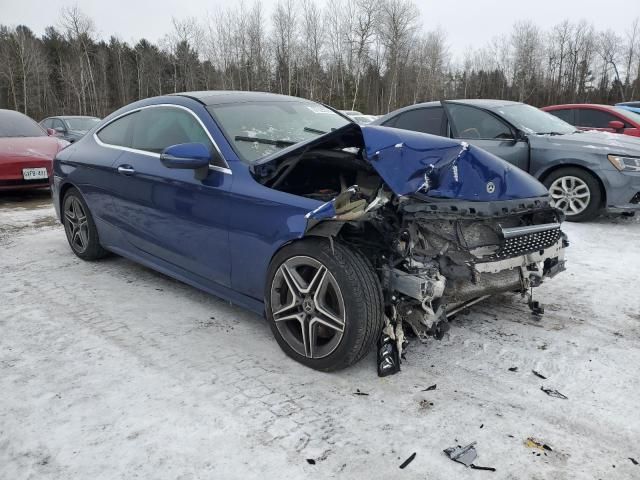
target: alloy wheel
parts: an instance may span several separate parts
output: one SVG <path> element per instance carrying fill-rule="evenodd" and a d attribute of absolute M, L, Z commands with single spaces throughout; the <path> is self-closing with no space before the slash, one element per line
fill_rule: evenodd
<path fill-rule="evenodd" d="M 64 225 L 67 236 L 73 249 L 80 253 L 85 252 L 89 244 L 89 231 L 87 217 L 86 213 L 80 201 L 75 196 L 71 196 L 65 203 L 64 214 Z"/>
<path fill-rule="evenodd" d="M 591 192 L 587 184 L 580 178 L 573 176 L 563 176 L 555 180 L 549 188 L 553 206 L 564 211 L 567 216 L 572 216 L 577 215 L 585 211 L 589 205 L 591 198 Z"/>
<path fill-rule="evenodd" d="M 346 318 L 344 300 L 336 279 L 322 263 L 313 258 L 305 256 L 296 256 L 286 260 L 277 270 L 271 286 L 271 306 L 273 319 L 280 334 L 290 347 L 299 354 L 314 359 L 325 357 L 336 349 L 343 337 Z"/>

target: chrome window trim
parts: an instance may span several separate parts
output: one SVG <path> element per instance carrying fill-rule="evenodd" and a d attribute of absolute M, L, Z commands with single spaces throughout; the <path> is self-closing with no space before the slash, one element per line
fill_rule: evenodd
<path fill-rule="evenodd" d="M 209 165 L 209 170 L 214 170 L 231 175 L 232 171 L 229 166 L 220 149 L 210 133 L 202 121 L 190 108 L 178 104 L 159 104 L 149 105 L 128 111 L 112 119 L 93 133 L 94 140 L 99 146 L 149 156 L 155 158 L 160 159 L 160 154 L 143 150 L 105 143 L 98 138 L 98 133 L 114 122 L 128 115 L 151 108 L 164 107 L 176 108 L 186 111 L 193 116 L 204 131 L 225 165 L 225 167 Z"/>

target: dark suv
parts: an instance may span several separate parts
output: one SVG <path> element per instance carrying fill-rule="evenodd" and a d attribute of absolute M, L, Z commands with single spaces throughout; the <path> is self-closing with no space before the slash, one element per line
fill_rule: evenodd
<path fill-rule="evenodd" d="M 496 100 L 457 100 L 417 104 L 394 111 L 376 120 L 375 124 L 461 139 L 488 151 L 528 172 L 547 186 L 556 206 L 565 212 L 568 220 L 581 221 L 592 219 L 603 209 L 611 212 L 632 213 L 640 209 L 640 140 L 632 137 L 598 132 L 584 132 L 554 116 L 524 103 Z"/>

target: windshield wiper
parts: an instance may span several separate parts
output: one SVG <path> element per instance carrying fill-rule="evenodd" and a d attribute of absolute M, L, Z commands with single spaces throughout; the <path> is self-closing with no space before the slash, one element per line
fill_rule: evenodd
<path fill-rule="evenodd" d="M 558 136 L 566 134 L 564 133 L 552 131 L 550 132 L 536 132 L 537 135 L 545 135 Z"/>
<path fill-rule="evenodd" d="M 304 127 L 304 131 L 314 133 L 321 135 L 328 133 L 328 132 L 321 130 L 309 127 Z"/>
<path fill-rule="evenodd" d="M 235 136 L 235 141 L 251 142 L 251 143 L 255 142 L 265 144 L 277 146 L 282 146 L 284 147 L 293 145 L 300 142 L 296 142 L 285 140 L 274 140 L 265 138 L 244 136 Z"/>

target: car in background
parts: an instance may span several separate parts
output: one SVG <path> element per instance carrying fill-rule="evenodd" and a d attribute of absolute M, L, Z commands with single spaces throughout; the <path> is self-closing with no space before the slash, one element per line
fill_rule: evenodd
<path fill-rule="evenodd" d="M 640 137 L 640 115 L 628 110 L 615 106 L 596 104 L 565 104 L 543 107 L 541 110 L 545 111 L 559 118 L 581 130 L 596 130 L 613 133 L 618 133 L 638 137 Z"/>
<path fill-rule="evenodd" d="M 618 103 L 614 106 L 618 107 L 631 111 L 635 113 L 640 114 L 640 101 L 633 101 L 631 102 L 624 102 Z"/>
<path fill-rule="evenodd" d="M 565 212 L 568 220 L 583 221 L 593 219 L 602 209 L 612 212 L 632 214 L 640 209 L 640 139 L 624 135 L 606 135 L 599 132 L 584 132 L 556 117 L 524 103 L 499 100 L 481 100 L 477 99 L 428 102 L 398 109 L 372 123 L 459 139 L 482 148 L 528 172 L 548 187 L 555 206 Z"/>
<path fill-rule="evenodd" d="M 65 140 L 56 138 L 52 130 L 47 132 L 37 123 L 27 116 L 17 111 L 0 109 L 0 190 L 13 190 L 49 187 L 49 181 L 52 171 L 52 163 L 54 156 L 69 144 Z"/>
<path fill-rule="evenodd" d="M 360 125 L 365 125 L 369 124 L 377 118 L 376 116 L 372 115 L 366 115 L 362 114 L 360 115 L 356 115 L 349 117 L 353 120 Z"/>
<path fill-rule="evenodd" d="M 355 110 L 338 110 L 338 112 L 347 117 L 355 122 L 360 125 L 366 125 L 370 123 L 375 120 L 379 116 L 371 115 L 367 115 Z"/>
<path fill-rule="evenodd" d="M 397 354 L 379 359 L 379 374 L 389 373 L 402 348 L 403 328 L 411 328 L 420 338 L 445 335 L 448 315 L 498 292 L 524 292 L 564 270 L 565 235 L 561 230 L 562 214 L 551 206 L 547 189 L 534 178 L 482 149 L 454 140 L 378 126 L 360 126 L 322 104 L 299 98 L 258 92 L 204 91 L 169 95 L 141 100 L 114 112 L 89 134 L 60 152 L 54 161 L 53 202 L 73 253 L 84 260 L 95 260 L 112 251 L 267 317 L 275 338 L 288 355 L 307 366 L 325 371 L 343 368 L 358 361 L 381 340 Z"/>
<path fill-rule="evenodd" d="M 353 110 L 338 110 L 338 112 L 346 116 L 352 118 L 350 117 L 356 116 L 363 115 L 361 112 Z"/>
<path fill-rule="evenodd" d="M 87 133 L 92 128 L 100 122 L 100 118 L 89 116 L 56 116 L 46 118 L 39 123 L 44 129 L 53 129 L 58 137 L 63 139 L 71 143 L 75 142 Z"/>

